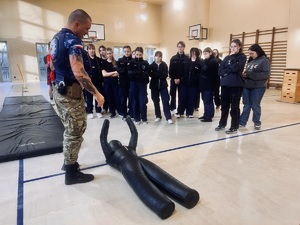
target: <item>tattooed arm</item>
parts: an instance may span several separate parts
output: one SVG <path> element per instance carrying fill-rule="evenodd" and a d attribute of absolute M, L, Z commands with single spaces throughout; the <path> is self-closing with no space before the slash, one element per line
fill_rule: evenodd
<path fill-rule="evenodd" d="M 99 106 L 102 106 L 104 102 L 104 97 L 101 95 L 93 84 L 90 78 L 84 68 L 82 56 L 77 54 L 72 54 L 68 56 L 70 57 L 69 58 L 72 70 L 75 76 L 75 77 L 82 86 L 93 95 L 98 103 Z"/>

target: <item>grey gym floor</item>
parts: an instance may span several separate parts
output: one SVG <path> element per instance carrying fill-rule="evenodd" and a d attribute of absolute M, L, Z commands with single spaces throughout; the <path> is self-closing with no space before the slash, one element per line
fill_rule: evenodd
<path fill-rule="evenodd" d="M 193 119 L 183 118 L 179 119 L 173 118 L 175 124 L 169 125 L 164 119 L 159 123 L 154 123 L 154 115 L 153 104 L 149 95 L 148 112 L 148 124 L 137 126 L 139 137 L 137 153 L 160 166 L 175 177 L 200 193 L 201 201 L 192 209 L 187 209 L 176 203 L 174 214 L 166 220 L 162 220 L 142 203 L 119 172 L 107 165 L 99 141 L 100 129 L 105 118 L 109 117 L 89 119 L 88 124 L 79 158 L 79 162 L 84 172 L 95 174 L 95 180 L 89 183 L 66 186 L 64 182 L 64 173 L 60 170 L 63 160 L 62 153 L 8 162 L 0 164 L 0 224 L 35 225 L 47 224 L 56 225 L 141 224 L 145 225 L 162 224 L 190 224 L 221 225 L 227 224 L 254 225 L 296 225 L 300 224 L 300 156 L 299 152 L 300 138 L 300 104 L 279 102 L 281 90 L 268 89 L 262 103 L 262 130 L 254 131 L 251 119 L 245 128 L 239 130 L 237 134 L 228 135 L 223 131 L 216 132 L 214 129 L 218 124 L 220 113 L 218 109 L 212 123 L 201 123 L 197 118 L 203 114 L 203 104 Z M 27 91 L 22 93 L 23 83 L 0 83 L 0 108 L 6 96 L 37 95 L 43 94 L 48 100 L 48 88 L 46 83 L 26 83 Z M 111 120 L 108 140 L 116 139 L 127 145 L 130 135 L 127 124 L 118 117 Z"/>

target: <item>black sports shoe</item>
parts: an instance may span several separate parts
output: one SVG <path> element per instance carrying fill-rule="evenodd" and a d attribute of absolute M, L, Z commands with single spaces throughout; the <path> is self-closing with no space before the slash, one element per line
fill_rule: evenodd
<path fill-rule="evenodd" d="M 254 124 L 254 129 L 256 130 L 260 130 L 261 129 L 261 125 L 259 124 Z"/>
<path fill-rule="evenodd" d="M 212 119 L 202 119 L 201 122 L 212 122 Z"/>
<path fill-rule="evenodd" d="M 230 128 L 224 132 L 227 134 L 232 134 L 237 133 L 237 129 L 231 128 Z"/>
<path fill-rule="evenodd" d="M 215 130 L 215 131 L 219 131 L 225 129 L 225 126 L 222 126 L 220 125 L 216 127 Z"/>
<path fill-rule="evenodd" d="M 202 116 L 198 118 L 199 120 L 206 119 L 204 118 L 206 117 Z"/>

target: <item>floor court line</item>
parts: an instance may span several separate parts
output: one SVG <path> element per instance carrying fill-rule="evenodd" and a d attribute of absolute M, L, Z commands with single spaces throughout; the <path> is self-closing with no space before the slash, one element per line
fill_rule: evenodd
<path fill-rule="evenodd" d="M 65 173 L 61 173 L 45 176 L 24 181 L 24 164 L 23 160 L 19 160 L 19 178 L 18 183 L 17 214 L 17 225 L 23 225 L 23 214 L 24 192 L 24 184 L 40 180 L 46 179 L 57 176 L 64 175 Z M 160 154 L 172 151 L 175 151 L 192 147 L 221 141 L 229 139 L 232 139 L 244 136 L 252 135 L 254 134 L 276 130 L 294 126 L 300 125 L 300 122 L 297 123 L 289 124 L 267 129 L 260 130 L 249 132 L 250 133 L 239 134 L 227 137 L 196 143 L 169 149 L 163 150 L 156 152 L 142 155 L 141 157 L 146 157 L 148 156 Z M 102 164 L 82 169 L 80 170 L 86 170 L 100 167 L 108 165 L 105 163 L 106 164 Z"/>

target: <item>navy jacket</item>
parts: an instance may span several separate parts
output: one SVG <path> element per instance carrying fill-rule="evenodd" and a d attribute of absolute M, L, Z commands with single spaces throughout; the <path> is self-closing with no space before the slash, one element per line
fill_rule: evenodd
<path fill-rule="evenodd" d="M 217 85 L 218 83 L 218 77 L 219 77 L 218 73 L 218 69 L 219 65 L 217 61 L 214 56 L 210 56 L 208 59 L 204 59 L 202 62 L 202 68 L 200 76 L 200 86 L 199 84 L 200 91 L 213 91 Z"/>
<path fill-rule="evenodd" d="M 245 66 L 246 60 L 246 55 L 243 53 L 236 53 L 238 54 L 229 55 L 224 58 L 219 67 L 219 75 L 221 79 L 220 84 L 221 86 L 232 87 L 244 87 L 244 80 L 242 74 Z"/>
<path fill-rule="evenodd" d="M 198 87 L 200 76 L 202 66 L 201 64 L 201 60 L 192 61 L 190 58 L 188 61 L 187 67 L 186 65 L 185 70 L 183 77 L 181 79 L 181 84 L 186 86 L 195 87 L 195 86 Z"/>
<path fill-rule="evenodd" d="M 177 54 L 172 57 L 170 61 L 169 68 L 169 75 L 171 79 L 180 79 L 182 78 L 185 71 L 185 67 L 186 67 L 189 61 L 189 58 L 184 53 L 180 55 L 178 52 Z"/>
<path fill-rule="evenodd" d="M 116 67 L 118 74 L 119 72 L 119 86 L 122 87 L 129 87 L 129 84 L 130 80 L 128 74 L 128 68 L 130 60 L 132 60 L 132 56 L 128 57 L 123 56 L 123 57 L 118 59 L 117 64 L 117 69 Z"/>
<path fill-rule="evenodd" d="M 143 83 L 149 83 L 149 63 L 145 60 L 142 59 L 144 58 L 135 58 L 130 61 L 128 67 L 128 74 L 130 78 L 130 81 L 133 81 Z"/>
<path fill-rule="evenodd" d="M 168 67 L 166 63 L 162 61 L 159 65 L 155 62 L 153 62 L 150 66 L 150 74 L 149 74 L 151 78 L 150 85 L 150 89 L 158 90 L 169 87 L 166 79 L 168 76 Z"/>

